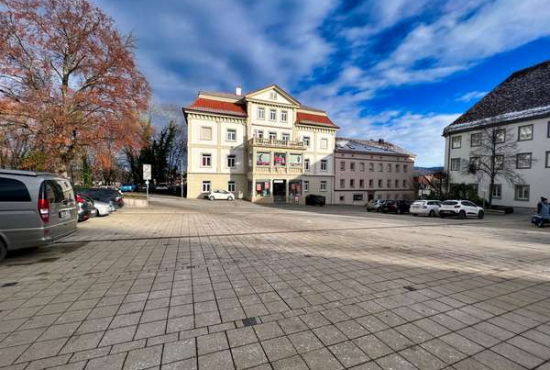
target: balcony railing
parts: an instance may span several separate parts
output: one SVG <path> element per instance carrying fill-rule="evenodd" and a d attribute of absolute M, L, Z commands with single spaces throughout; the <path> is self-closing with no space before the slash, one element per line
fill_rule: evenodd
<path fill-rule="evenodd" d="M 301 167 L 294 167 L 272 166 L 274 167 L 266 166 L 257 166 L 254 168 L 254 172 L 258 174 L 303 174 L 304 172 L 303 168 Z"/>
<path fill-rule="evenodd" d="M 303 142 L 299 141 L 279 140 L 280 139 L 262 138 L 254 137 L 249 140 L 249 146 L 254 146 L 271 147 L 275 148 L 296 149 L 305 149 L 306 147 Z"/>

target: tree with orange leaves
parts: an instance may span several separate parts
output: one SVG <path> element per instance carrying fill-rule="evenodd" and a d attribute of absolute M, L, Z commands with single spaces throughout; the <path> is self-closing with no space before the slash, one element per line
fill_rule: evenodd
<path fill-rule="evenodd" d="M 18 167 L 60 171 L 68 171 L 72 162 L 87 152 L 93 152 L 96 158 L 122 148 L 141 144 L 140 114 L 149 106 L 150 88 L 145 78 L 136 68 L 133 37 L 121 35 L 115 27 L 113 19 L 87 0 L 0 0 L 0 140 L 24 140 L 27 147 L 32 147 L 31 151 L 18 161 Z"/>

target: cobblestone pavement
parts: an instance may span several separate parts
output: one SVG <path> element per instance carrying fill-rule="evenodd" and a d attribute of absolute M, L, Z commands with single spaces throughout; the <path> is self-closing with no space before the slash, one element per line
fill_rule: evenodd
<path fill-rule="evenodd" d="M 367 214 L 361 208 L 343 207 L 310 208 L 298 207 L 263 207 L 244 202 L 179 201 L 159 198 L 150 209 L 124 209 L 107 218 L 93 219 L 80 225 L 78 235 L 48 248 L 14 253 L 0 265 L 0 369 L 89 369 L 189 369 L 212 370 L 251 369 L 261 370 L 410 369 L 481 370 L 550 369 L 550 228 L 540 230 L 528 224 L 526 216 L 489 216 L 484 220 L 444 220 L 406 216 Z"/>

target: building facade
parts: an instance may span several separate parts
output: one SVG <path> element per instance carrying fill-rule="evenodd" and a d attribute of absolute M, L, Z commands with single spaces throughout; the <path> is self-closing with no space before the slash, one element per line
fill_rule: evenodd
<path fill-rule="evenodd" d="M 207 92 L 200 92 L 196 100 L 183 110 L 188 127 L 188 147 L 187 198 L 201 198 L 211 190 L 224 189 L 233 192 L 236 196 L 256 202 L 290 202 L 303 203 L 307 194 L 319 194 L 325 196 L 328 203 L 332 203 L 334 176 L 334 149 L 337 127 L 324 111 L 304 106 L 278 86 L 272 85 L 243 95 L 238 87 L 235 94 Z"/>
<path fill-rule="evenodd" d="M 377 141 L 337 138 L 335 154 L 335 204 L 365 205 L 368 201 L 377 199 L 408 200 L 414 200 L 416 196 L 413 185 L 414 155 L 397 146 L 382 140 Z"/>
<path fill-rule="evenodd" d="M 494 205 L 507 206 L 518 208 L 534 208 L 542 195 L 548 197 L 550 193 L 550 60 L 535 66 L 514 73 L 454 122 L 445 128 L 443 135 L 446 141 L 445 152 L 445 168 L 449 175 L 449 186 L 460 184 L 468 184 L 478 193 L 479 197 L 488 199 L 491 191 Z M 485 171 L 478 170 L 483 166 L 490 168 L 493 162 L 498 172 L 494 186 L 491 190 L 490 180 Z M 496 148 L 495 153 L 491 155 L 490 150 L 484 150 L 487 146 Z"/>

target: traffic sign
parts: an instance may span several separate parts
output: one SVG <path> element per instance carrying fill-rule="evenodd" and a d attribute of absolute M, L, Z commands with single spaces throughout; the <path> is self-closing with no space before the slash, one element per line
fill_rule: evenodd
<path fill-rule="evenodd" d="M 149 164 L 143 164 L 143 179 L 146 180 L 151 180 L 151 165 Z"/>

